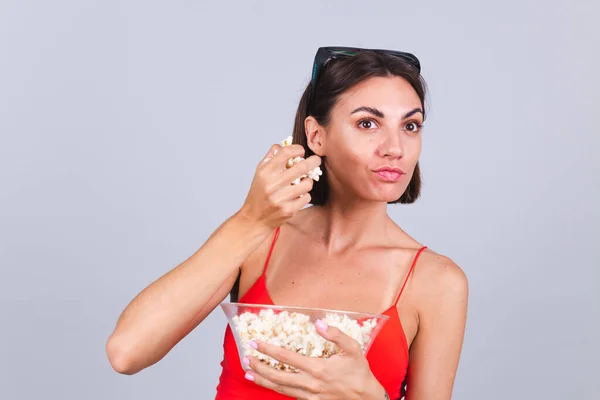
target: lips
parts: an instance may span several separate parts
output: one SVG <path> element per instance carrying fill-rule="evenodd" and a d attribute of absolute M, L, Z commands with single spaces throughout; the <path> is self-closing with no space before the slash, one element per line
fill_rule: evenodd
<path fill-rule="evenodd" d="M 394 167 L 383 167 L 373 171 L 377 177 L 379 179 L 385 182 L 396 182 L 400 180 L 405 174 L 400 168 Z"/>

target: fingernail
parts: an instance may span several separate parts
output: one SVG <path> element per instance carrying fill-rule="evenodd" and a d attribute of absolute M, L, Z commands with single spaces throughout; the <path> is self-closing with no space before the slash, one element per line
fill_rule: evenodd
<path fill-rule="evenodd" d="M 245 376 L 246 379 L 250 381 L 254 381 L 254 378 L 252 374 L 248 373 L 246 373 Z"/>
<path fill-rule="evenodd" d="M 319 319 L 318 319 L 315 324 L 317 329 L 323 332 L 327 331 L 328 325 Z"/>
<path fill-rule="evenodd" d="M 257 348 L 258 350 L 258 346 L 256 342 L 254 341 L 250 341 L 249 344 L 250 347 L 256 350 Z"/>
<path fill-rule="evenodd" d="M 242 364 L 248 365 L 250 364 L 250 360 L 246 357 L 244 357 L 242 361 L 244 363 Z"/>

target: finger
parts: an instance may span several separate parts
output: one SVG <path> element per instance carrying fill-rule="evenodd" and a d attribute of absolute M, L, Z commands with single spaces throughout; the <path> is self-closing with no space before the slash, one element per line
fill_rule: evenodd
<path fill-rule="evenodd" d="M 289 396 L 293 398 L 300 399 L 308 398 L 308 394 L 304 390 L 297 388 L 280 384 L 275 383 L 264 377 L 260 374 L 255 371 L 245 373 L 245 379 L 252 381 L 258 385 L 285 395 Z M 290 372 L 286 374 L 292 375 Z"/>
<path fill-rule="evenodd" d="M 362 354 L 362 348 L 358 342 L 335 327 L 329 326 L 321 320 L 317 320 L 315 324 L 316 330 L 321 336 L 337 345 L 342 351 L 348 354 L 354 355 L 358 355 Z"/>
<path fill-rule="evenodd" d="M 313 155 L 306 159 L 299 162 L 295 164 L 290 168 L 285 171 L 282 177 L 282 180 L 288 182 L 292 182 L 299 177 L 306 175 L 313 169 L 318 168 L 321 164 L 321 157 Z"/>
<path fill-rule="evenodd" d="M 273 144 L 259 165 L 259 167 L 269 162 L 282 147 L 282 146 L 278 144 Z"/>
<path fill-rule="evenodd" d="M 299 157 L 303 157 L 305 153 L 304 147 L 300 145 L 295 144 L 295 145 L 284 146 L 279 148 L 277 152 L 272 158 L 271 162 L 267 163 L 275 169 L 280 170 L 285 170 L 285 165 L 287 161 L 291 158 Z"/>
<path fill-rule="evenodd" d="M 296 368 L 303 371 L 310 371 L 315 365 L 315 359 L 303 355 L 289 350 L 282 347 L 269 344 L 261 341 L 256 340 L 254 341 L 257 345 L 257 351 L 270 357 L 278 361 Z"/>
<path fill-rule="evenodd" d="M 260 361 L 257 357 L 246 357 L 252 372 L 257 374 L 273 383 L 283 386 L 287 386 L 297 388 L 303 388 L 303 382 L 307 379 L 306 374 L 302 375 L 299 373 L 285 371 L 277 369 Z"/>
<path fill-rule="evenodd" d="M 281 198 L 284 200 L 295 200 L 302 196 L 307 195 L 312 189 L 315 182 L 311 179 L 307 177 L 301 180 L 297 185 L 286 185 L 281 191 Z"/>
<path fill-rule="evenodd" d="M 274 201 L 280 204 L 287 202 L 292 202 L 286 206 L 289 206 L 292 210 L 297 210 L 303 207 L 311 201 L 310 192 L 312 190 L 314 183 L 311 178 L 305 177 L 296 186 L 288 183 L 283 185 L 283 187 L 279 187 L 274 195 Z"/>
<path fill-rule="evenodd" d="M 294 200 L 291 200 L 291 202 L 290 207 L 295 210 L 299 210 L 301 209 L 310 203 L 312 198 L 310 194 L 311 193 L 306 193 L 299 197 Z"/>

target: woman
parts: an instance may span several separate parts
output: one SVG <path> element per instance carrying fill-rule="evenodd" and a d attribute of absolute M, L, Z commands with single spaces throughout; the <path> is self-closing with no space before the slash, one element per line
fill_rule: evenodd
<path fill-rule="evenodd" d="M 252 371 L 243 373 L 229 326 L 225 333 L 223 369 L 217 389 L 217 399 L 384 399 L 435 400 L 450 399 L 463 341 L 467 308 L 468 286 L 464 273 L 453 261 L 426 248 L 401 229 L 387 216 L 387 203 L 413 203 L 419 196 L 421 182 L 419 160 L 426 91 L 418 60 L 411 54 L 391 51 L 339 48 L 320 48 L 315 59 L 312 79 L 301 99 L 296 117 L 292 147 L 273 146 L 259 163 L 248 195 L 240 210 L 220 226 L 195 254 L 145 289 L 125 309 L 107 343 L 107 353 L 114 370 L 131 375 L 159 361 L 233 291 L 242 302 L 327 308 L 386 314 L 390 317 L 365 358 L 355 341 L 334 328 L 317 324 L 317 331 L 340 347 L 341 353 L 326 360 L 304 357 L 264 343 L 255 343 L 259 351 L 300 369 L 299 374 L 274 370 L 253 359 L 244 359 Z M 294 186 L 290 183 L 320 165 L 324 175 L 317 183 L 306 178 Z M 286 170 L 286 160 L 295 157 L 307 158 Z"/>

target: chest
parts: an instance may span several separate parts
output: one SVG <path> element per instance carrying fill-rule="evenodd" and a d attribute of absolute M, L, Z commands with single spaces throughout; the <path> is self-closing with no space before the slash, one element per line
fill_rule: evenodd
<path fill-rule="evenodd" d="M 337 309 L 364 312 L 381 312 L 390 307 L 394 300 L 406 272 L 404 257 L 396 252 L 374 249 L 351 252 L 333 257 L 317 247 L 305 248 L 295 246 L 272 256 L 265 275 L 266 288 L 274 304 Z"/>
<path fill-rule="evenodd" d="M 269 256 L 267 248 L 244 266 L 239 285 L 239 296 L 243 296 L 250 288 L 256 285 L 265 270 L 264 281 L 259 286 L 275 305 L 324 308 L 373 313 L 380 313 L 387 311 L 389 315 L 399 315 L 399 329 L 391 329 L 396 340 L 398 340 L 397 330 L 401 331 L 402 342 L 409 347 L 416 334 L 418 327 L 418 320 L 415 301 L 411 297 L 411 288 L 409 284 L 395 309 L 391 310 L 414 260 L 416 251 L 412 249 L 375 249 L 367 251 L 358 251 L 334 257 L 314 246 L 305 246 L 297 240 L 293 243 L 278 242 L 277 250 L 272 253 L 269 261 L 265 266 L 265 261 Z"/>

